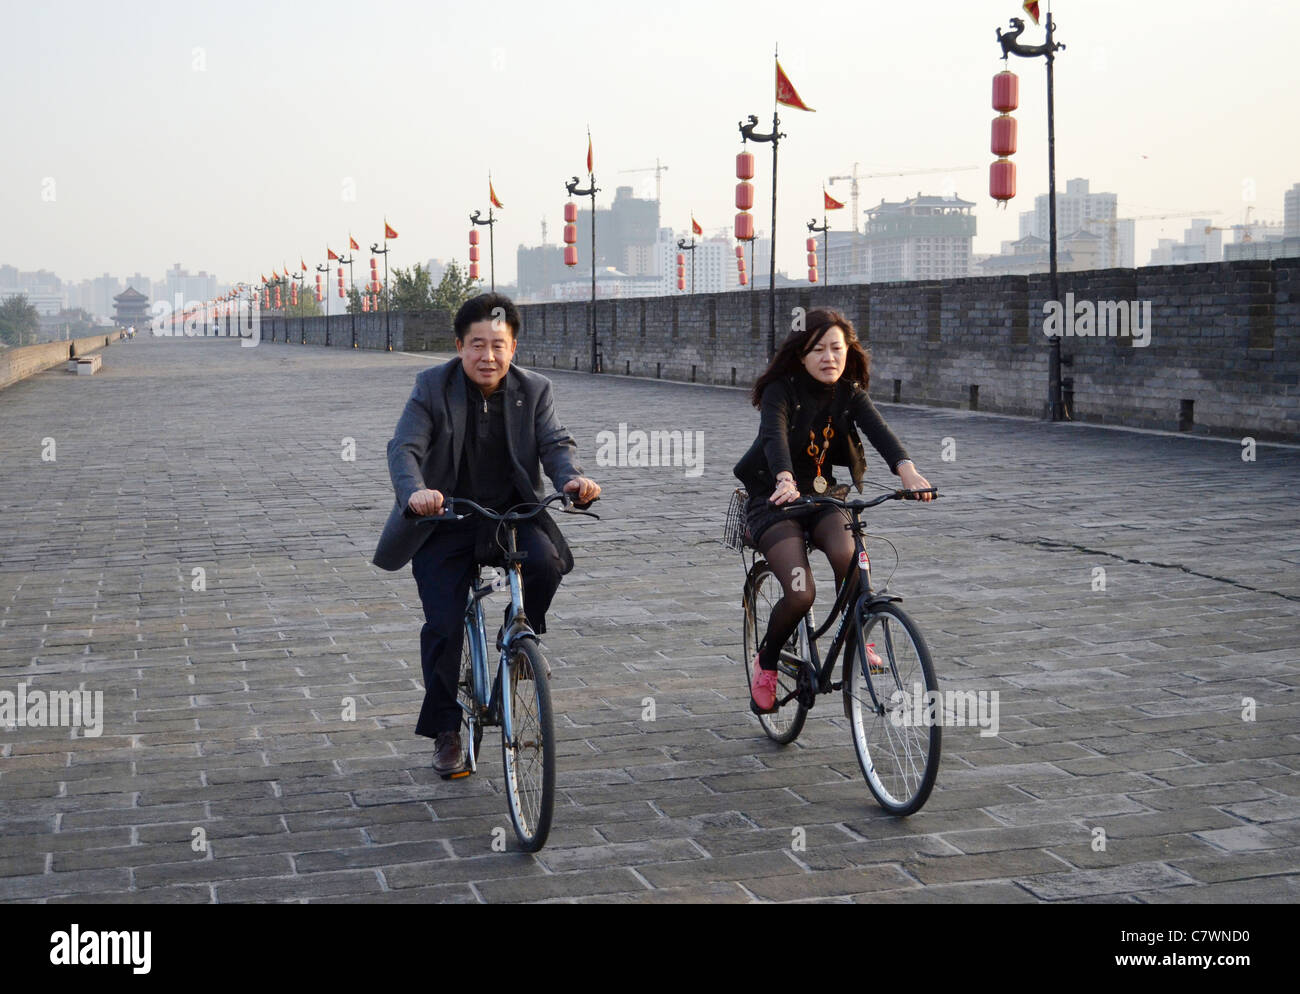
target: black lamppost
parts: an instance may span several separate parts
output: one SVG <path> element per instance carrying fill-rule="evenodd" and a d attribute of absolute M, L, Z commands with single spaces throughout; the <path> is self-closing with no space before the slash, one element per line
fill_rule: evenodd
<path fill-rule="evenodd" d="M 772 193 L 771 240 L 769 286 L 769 357 L 776 353 L 775 308 L 775 261 L 777 202 L 777 172 L 779 139 L 787 136 L 779 132 L 779 116 L 774 108 L 773 117 L 773 131 L 768 134 L 760 134 L 754 130 L 758 122 L 757 115 L 748 115 L 748 123 L 738 124 L 743 141 L 770 142 L 772 146 Z"/>
<path fill-rule="evenodd" d="M 348 302 L 348 309 L 351 315 L 351 327 L 352 347 L 357 349 L 356 328 L 356 313 L 350 293 L 354 286 L 353 265 L 355 258 L 355 250 L 351 250 L 347 257 L 338 259 L 340 266 L 346 264 L 348 268 L 348 286 L 349 296 L 345 298 Z M 327 334 L 327 345 L 329 344 Z"/>
<path fill-rule="evenodd" d="M 569 196 L 591 196 L 591 250 L 592 254 L 590 320 L 591 346 L 591 372 L 596 373 L 602 372 L 597 336 L 595 311 L 596 293 L 596 240 L 595 236 L 596 206 L 595 195 L 598 191 L 594 179 L 594 171 L 589 171 L 589 187 L 585 189 L 578 188 L 579 178 L 575 176 L 564 184 Z"/>
<path fill-rule="evenodd" d="M 1043 56 L 1046 60 L 1048 127 L 1049 212 L 1049 260 L 1052 300 L 1060 301 L 1058 276 L 1054 139 L 1054 86 L 1053 79 L 1054 53 L 1067 47 L 1053 40 L 1054 25 L 1050 9 L 1046 15 L 1046 42 L 1035 46 L 1022 45 L 1017 40 L 1026 28 L 1021 18 L 1010 18 L 1010 24 L 1013 30 L 1005 35 L 997 28 L 996 37 L 1002 48 L 1004 62 L 1012 55 L 1029 58 Z M 1063 359 L 1061 353 L 1061 335 L 1051 336 L 1049 367 L 1049 419 L 1053 421 L 1070 420 L 1070 415 L 1063 402 L 1061 368 L 1063 364 L 1070 364 L 1069 356 Z"/>
<path fill-rule="evenodd" d="M 388 248 L 386 243 L 388 238 L 385 237 L 383 249 L 379 247 L 378 243 L 371 245 L 371 253 L 384 256 L 384 277 L 383 292 L 385 316 L 386 349 L 392 352 L 392 342 L 389 313 L 390 309 L 390 293 L 388 284 L 387 261 Z"/>
<path fill-rule="evenodd" d="M 322 294 L 326 305 L 326 313 L 325 336 L 326 344 L 329 345 L 329 335 L 330 329 L 329 312 L 329 275 L 331 268 L 328 260 L 323 264 L 319 264 L 315 267 L 317 272 L 324 274 L 325 278 Z"/>
<path fill-rule="evenodd" d="M 477 209 L 468 217 L 473 225 L 485 225 L 489 227 L 489 251 L 490 273 L 491 292 L 495 294 L 494 249 L 494 227 L 497 219 L 494 218 L 492 205 L 490 206 L 487 220 L 480 220 L 481 212 Z"/>
<path fill-rule="evenodd" d="M 683 252 L 690 252 L 691 266 L 691 294 L 693 295 L 695 291 L 695 259 L 693 253 L 698 246 L 694 239 L 694 234 L 692 234 L 691 240 L 688 244 L 685 239 L 679 239 L 677 242 L 678 249 Z"/>
<path fill-rule="evenodd" d="M 823 259 L 825 275 L 823 278 L 823 285 L 829 285 L 829 250 L 828 233 L 830 229 L 827 216 L 824 213 L 822 226 L 817 226 L 814 218 L 808 222 L 807 228 L 810 233 L 814 233 L 821 232 L 823 235 Z"/>

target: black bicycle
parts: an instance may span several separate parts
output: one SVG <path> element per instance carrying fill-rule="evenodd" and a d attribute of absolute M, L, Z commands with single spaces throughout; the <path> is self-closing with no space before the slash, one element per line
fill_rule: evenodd
<path fill-rule="evenodd" d="M 491 511 L 463 497 L 446 500 L 444 514 L 420 519 L 429 521 L 462 520 L 469 515 L 455 513 L 458 507 L 499 523 L 496 539 L 511 599 L 496 644 L 500 655 L 494 679 L 490 674 L 483 600 L 502 586 L 501 575 L 494 570 L 492 579 L 483 580 L 483 563 L 468 594 L 458 698 L 462 713 L 462 741 L 467 751 L 463 770 L 447 778 L 464 777 L 475 771 L 484 727 L 501 727 L 505 785 L 512 825 L 524 851 L 540 851 L 548 836 L 553 814 L 556 767 L 556 744 L 548 677 L 551 670 L 524 610 L 521 566 L 524 556 L 517 548 L 517 524 L 535 517 L 550 504 L 562 500 L 567 513 L 599 518 L 595 513 L 571 506 L 570 495 L 558 491 L 539 502 L 518 504 L 504 512 Z"/>
<path fill-rule="evenodd" d="M 938 489 L 892 491 L 870 500 L 808 495 L 791 504 L 830 505 L 849 512 L 845 528 L 853 533 L 858 570 L 850 572 L 841 585 L 827 620 L 819 629 L 810 610 L 779 654 L 775 711 L 758 716 L 764 732 L 779 745 L 796 740 L 818 695 L 841 690 L 860 768 L 874 797 L 889 813 L 906 816 L 922 808 L 933 787 L 940 762 L 941 728 L 932 702 L 938 701 L 938 687 L 928 647 L 914 621 L 898 605 L 902 598 L 886 589 L 873 590 L 861 512 L 890 500 L 914 499 Z M 750 699 L 750 667 L 774 606 L 784 594 L 775 570 L 754 550 L 744 527 L 745 490 L 735 491 L 728 513 L 724 544 L 750 556 L 743 592 L 746 699 Z M 824 661 L 820 659 L 817 642 L 839 621 Z M 833 681 L 833 671 L 841 649 L 845 650 L 842 680 Z"/>

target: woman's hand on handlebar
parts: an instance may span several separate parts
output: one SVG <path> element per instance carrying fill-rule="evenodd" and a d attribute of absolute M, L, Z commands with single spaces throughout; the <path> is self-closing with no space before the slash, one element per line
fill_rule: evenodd
<path fill-rule="evenodd" d="M 776 489 L 769 498 L 769 502 L 778 506 L 789 503 L 800 498 L 800 493 L 791 474 L 787 472 L 778 473 Z"/>
<path fill-rule="evenodd" d="M 563 489 L 566 494 L 577 495 L 573 498 L 575 506 L 582 508 L 591 504 L 600 496 L 601 488 L 594 480 L 581 476 L 570 480 Z"/>
<path fill-rule="evenodd" d="M 898 464 L 897 468 L 899 477 L 904 489 L 911 490 L 922 490 L 931 488 L 932 484 L 916 470 L 914 464 L 909 461 Z M 930 493 L 927 493 L 908 498 L 924 501 L 932 501 L 936 495 Z"/>
<path fill-rule="evenodd" d="M 438 490 L 422 489 L 412 494 L 408 502 L 408 507 L 416 514 L 422 516 L 438 516 L 442 514 L 445 500 L 442 494 Z"/>

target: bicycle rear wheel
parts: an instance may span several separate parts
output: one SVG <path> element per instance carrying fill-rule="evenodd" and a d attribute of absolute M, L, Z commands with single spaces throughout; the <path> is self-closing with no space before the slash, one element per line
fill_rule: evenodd
<path fill-rule="evenodd" d="M 940 762 L 941 728 L 938 713 L 930 720 L 929 693 L 939 691 L 927 645 L 913 621 L 892 601 L 858 609 L 853 654 L 846 661 L 843 691 L 857 757 L 869 789 L 883 808 L 896 815 L 908 815 L 922 808 L 933 787 Z M 867 647 L 872 646 L 879 662 L 874 665 Z M 923 721 L 916 722 L 918 694 Z"/>
<path fill-rule="evenodd" d="M 545 661 L 535 642 L 529 638 L 520 638 L 515 642 L 508 668 L 508 687 L 502 692 L 509 695 L 511 737 L 507 738 L 503 725 L 502 747 L 506 789 L 512 823 L 523 849 L 535 853 L 545 844 L 552 821 L 555 787 L 555 743 L 551 702 Z"/>
<path fill-rule="evenodd" d="M 753 675 L 751 669 L 755 653 L 765 632 L 772 609 L 783 595 L 781 584 L 768 562 L 760 560 L 749 573 L 744 592 L 744 670 L 746 677 L 746 694 L 748 698 Z M 792 742 L 801 732 L 807 718 L 807 709 L 795 697 L 772 713 L 759 715 L 760 725 L 769 738 L 782 745 Z M 802 660 L 809 657 L 805 630 L 802 621 L 785 646 L 777 668 L 778 676 L 776 699 L 778 703 L 796 689 L 799 666 L 784 657 L 788 654 Z"/>

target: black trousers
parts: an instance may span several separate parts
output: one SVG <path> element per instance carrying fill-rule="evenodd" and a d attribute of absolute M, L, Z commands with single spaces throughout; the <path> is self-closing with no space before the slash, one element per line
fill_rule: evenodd
<path fill-rule="evenodd" d="M 496 526 L 470 520 L 440 523 L 412 559 L 412 568 L 423 606 L 426 621 L 421 632 L 421 660 L 426 693 L 416 728 L 416 734 L 433 738 L 440 732 L 458 729 L 462 714 L 456 699 L 464 637 L 464 618 L 470 584 L 477 576 L 476 548 L 483 528 Z M 516 540 L 520 551 L 526 553 L 522 568 L 525 613 L 538 635 L 545 632 L 545 616 L 561 580 L 562 563 L 552 541 L 534 521 L 519 523 Z M 494 603 L 507 604 L 508 592 L 504 591 L 485 600 L 485 609 Z M 494 652 L 494 629 L 488 621 L 489 654 Z"/>

